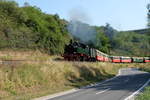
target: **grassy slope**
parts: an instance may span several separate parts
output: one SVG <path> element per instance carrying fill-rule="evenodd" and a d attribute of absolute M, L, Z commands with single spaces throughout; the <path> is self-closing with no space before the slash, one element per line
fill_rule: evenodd
<path fill-rule="evenodd" d="M 149 86 L 145 88 L 144 92 L 138 96 L 136 100 L 149 100 L 150 98 L 150 83 Z M 150 72 L 150 65 L 147 66 L 143 68 L 140 69 L 144 71 Z"/>
<path fill-rule="evenodd" d="M 109 78 L 115 76 L 118 71 L 119 68 L 126 67 L 140 67 L 149 66 L 149 64 L 118 64 L 94 62 L 93 63 L 85 62 L 71 62 L 63 61 L 61 57 L 54 56 L 50 56 L 46 54 L 43 54 L 37 51 L 32 51 L 28 52 L 22 51 L 12 51 L 7 50 L 3 51 L 0 51 L 0 59 L 7 60 L 27 60 L 23 62 L 6 62 L 0 65 L 0 99 L 5 100 L 28 100 L 32 98 L 54 93 L 61 91 L 67 90 L 72 88 L 76 88 L 82 86 Z"/>
<path fill-rule="evenodd" d="M 150 86 L 148 87 L 146 87 L 143 93 L 138 96 L 136 100 L 149 100 L 150 98 Z"/>

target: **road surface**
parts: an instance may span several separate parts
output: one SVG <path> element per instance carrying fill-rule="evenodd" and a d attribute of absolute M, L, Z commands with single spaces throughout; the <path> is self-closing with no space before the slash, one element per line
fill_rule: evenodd
<path fill-rule="evenodd" d="M 145 72 L 140 71 L 136 69 L 126 68 L 127 69 L 123 69 L 119 72 L 121 72 L 121 75 L 118 76 L 111 80 L 109 80 L 105 82 L 101 83 L 91 87 L 83 89 L 81 89 L 73 93 L 71 93 L 61 96 L 50 99 L 46 99 L 49 100 L 123 100 L 127 97 L 129 96 L 140 88 L 149 80 L 150 76 L 150 74 Z"/>

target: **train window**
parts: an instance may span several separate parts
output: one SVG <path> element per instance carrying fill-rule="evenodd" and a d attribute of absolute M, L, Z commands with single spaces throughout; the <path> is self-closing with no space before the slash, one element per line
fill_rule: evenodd
<path fill-rule="evenodd" d="M 114 57 L 112 58 L 114 59 L 120 59 L 120 57 L 116 57 L 118 56 Z"/>
<path fill-rule="evenodd" d="M 128 59 L 132 59 L 129 57 L 121 57 L 121 59 L 125 60 Z"/>
<path fill-rule="evenodd" d="M 146 57 L 143 59 L 147 60 L 150 60 L 150 57 Z"/>

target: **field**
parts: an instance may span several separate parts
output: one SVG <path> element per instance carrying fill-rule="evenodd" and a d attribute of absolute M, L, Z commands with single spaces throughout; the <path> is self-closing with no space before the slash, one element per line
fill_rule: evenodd
<path fill-rule="evenodd" d="M 101 81 L 112 77 L 116 75 L 119 69 L 125 67 L 137 67 L 144 68 L 149 65 L 149 63 L 145 64 L 141 63 L 142 64 L 118 64 L 99 62 L 71 62 L 63 61 L 63 58 L 59 56 L 52 56 L 45 54 L 42 53 L 38 51 L 16 51 L 8 50 L 2 51 L 1 49 L 0 54 L 0 99 L 5 100 L 29 100 L 33 98 L 62 91 L 87 85 L 93 83 Z"/>

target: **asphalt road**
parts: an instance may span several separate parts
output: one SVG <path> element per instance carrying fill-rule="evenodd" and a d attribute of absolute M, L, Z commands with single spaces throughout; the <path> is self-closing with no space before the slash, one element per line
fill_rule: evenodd
<path fill-rule="evenodd" d="M 129 69 L 122 69 L 121 71 L 121 75 L 120 75 L 113 79 L 91 87 L 83 89 L 80 89 L 80 90 L 73 93 L 68 94 L 61 96 L 50 99 L 46 99 L 49 100 L 123 100 L 141 87 L 149 80 L 150 76 L 150 74 L 145 72 L 140 71 L 136 69 L 132 69 L 128 68 Z"/>

